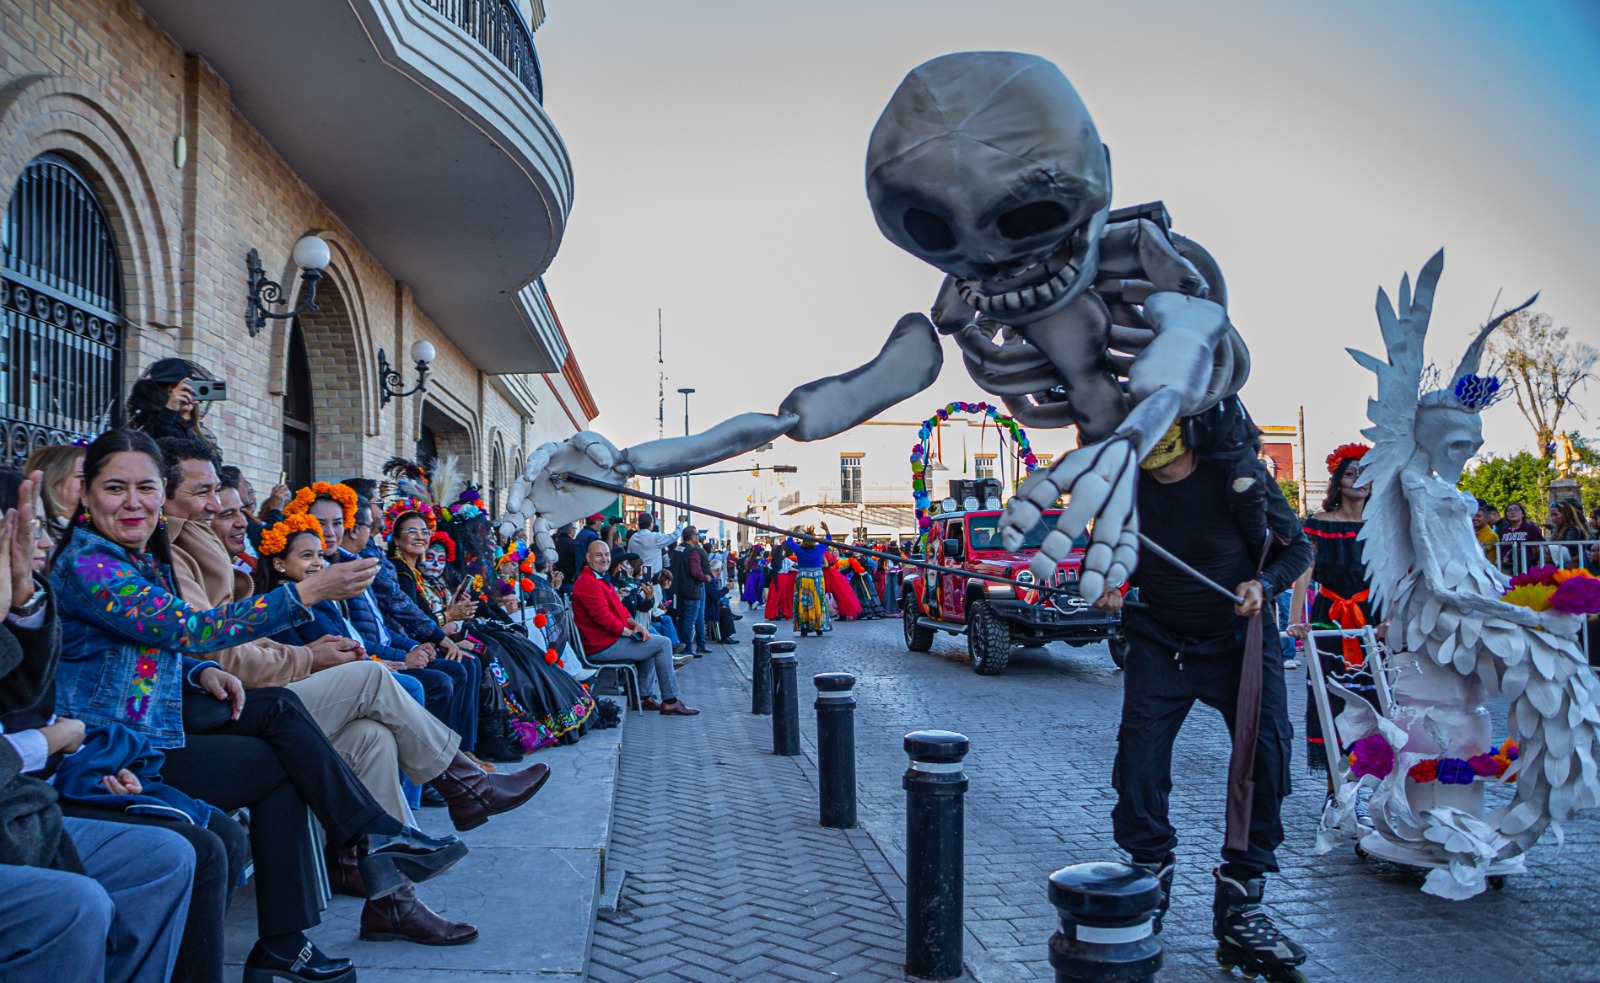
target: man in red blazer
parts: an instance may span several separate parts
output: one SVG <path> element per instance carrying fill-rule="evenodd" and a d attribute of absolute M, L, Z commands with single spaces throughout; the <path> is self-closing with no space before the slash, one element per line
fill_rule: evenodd
<path fill-rule="evenodd" d="M 594 540 L 587 547 L 584 566 L 579 572 L 573 588 L 572 605 L 575 623 L 588 659 L 595 664 L 628 662 L 637 664 L 642 709 L 658 710 L 664 715 L 696 716 L 700 711 L 681 702 L 673 661 L 671 641 L 664 636 L 651 634 L 648 627 L 632 618 L 607 576 L 611 558 L 609 546 L 602 540 Z M 659 677 L 661 698 L 655 696 Z"/>

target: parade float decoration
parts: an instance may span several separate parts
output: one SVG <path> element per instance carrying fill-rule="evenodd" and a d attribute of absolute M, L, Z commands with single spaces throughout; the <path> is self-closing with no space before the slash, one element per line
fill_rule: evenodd
<path fill-rule="evenodd" d="M 1364 456 L 1362 482 L 1372 486 L 1360 540 L 1375 605 L 1389 625 L 1382 650 L 1368 642 L 1381 710 L 1333 682 L 1327 686 L 1347 701 L 1336 723 L 1352 782 L 1342 783 L 1321 819 L 1319 853 L 1343 838 L 1356 838 L 1361 854 L 1428 871 L 1422 890 L 1447 899 L 1469 898 L 1521 869 L 1525 854 L 1549 827 L 1599 803 L 1600 687 L 1578 637 L 1585 615 L 1600 610 L 1600 581 L 1579 572 L 1541 568 L 1509 582 L 1486 557 L 1469 524 L 1476 502 L 1456 489 L 1464 466 L 1482 444 L 1480 413 L 1498 396 L 1498 380 L 1477 374 L 1486 337 L 1512 310 L 1481 329 L 1452 376 L 1440 376 L 1424 362 L 1423 347 L 1444 255 L 1440 252 L 1420 270 L 1414 293 L 1404 278 L 1395 305 L 1380 289 L 1377 310 L 1388 361 L 1352 350 L 1354 359 L 1377 376 L 1377 396 L 1368 403 L 1372 449 Z M 1485 700 L 1497 695 L 1508 701 L 1510 739 L 1494 736 Z M 1359 814 L 1362 789 L 1370 790 L 1370 823 Z"/>
<path fill-rule="evenodd" d="M 656 440 L 621 450 L 589 430 L 534 449 L 509 493 L 501 530 L 508 537 L 537 515 L 534 536 L 553 558 L 552 527 L 601 510 L 617 493 L 567 478 L 571 474 L 618 487 L 633 477 L 676 475 L 737 456 L 784 436 L 810 442 L 847 431 L 932 385 L 942 368 L 941 334 L 953 337 L 970 377 L 1028 428 L 1077 427 L 1079 447 L 1028 478 L 1008 505 L 1000 530 L 1013 550 L 1063 493 L 1072 501 L 1033 561 L 1035 577 L 1051 575 L 1092 518 L 1093 530 L 1078 587 L 1091 600 L 1127 578 L 1137 561 L 1136 465 L 1176 423 L 1231 403 L 1249 374 L 1249 353 L 1227 317 L 1226 290 L 1220 269 L 1203 247 L 1173 231 L 1160 202 L 1112 211 L 1110 156 L 1074 87 L 1055 65 L 1036 56 L 1007 52 L 960 52 L 936 58 L 912 70 L 894 92 L 868 138 L 866 191 L 878 228 L 889 240 L 945 274 L 931 313 L 902 316 L 877 355 L 861 367 L 793 389 L 773 414 L 744 413 L 696 435 Z"/>
<path fill-rule="evenodd" d="M 932 525 L 932 491 L 929 475 L 935 451 L 935 438 L 941 426 L 954 414 L 984 414 L 986 430 L 989 423 L 993 423 L 998 433 L 1012 442 L 1013 486 L 1021 479 L 1021 473 L 1032 474 L 1038 465 L 1038 458 L 1032 449 L 1025 429 L 1013 418 L 1003 414 L 995 407 L 984 401 L 973 402 L 957 401 L 940 408 L 920 425 L 916 441 L 910 452 L 913 498 L 919 539 Z"/>

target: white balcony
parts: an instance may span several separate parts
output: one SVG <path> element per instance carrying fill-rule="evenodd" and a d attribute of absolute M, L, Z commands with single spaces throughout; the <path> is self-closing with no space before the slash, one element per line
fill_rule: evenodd
<path fill-rule="evenodd" d="M 525 23 L 510 0 L 141 0 L 141 4 L 186 50 L 202 56 L 228 82 L 235 105 L 392 275 L 410 286 L 415 300 L 479 369 L 490 374 L 558 371 L 565 356 L 535 283 L 557 254 L 572 199 L 572 168 L 564 143 L 540 104 L 538 67 Z"/>

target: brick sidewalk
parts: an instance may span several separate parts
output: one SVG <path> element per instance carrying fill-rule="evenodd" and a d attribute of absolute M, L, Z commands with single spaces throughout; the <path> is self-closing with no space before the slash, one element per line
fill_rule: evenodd
<path fill-rule="evenodd" d="M 729 657 L 747 657 L 750 637 L 745 631 L 739 644 L 720 649 L 685 668 L 680 676 L 686 700 L 704 712 L 695 718 L 665 718 L 652 712 L 630 719 L 623 750 L 609 864 L 627 872 L 616 912 L 602 912 L 591 952 L 590 979 L 603 983 L 634 981 L 862 981 L 904 980 L 901 893 L 898 876 L 865 832 L 825 830 L 818 825 L 814 768 L 807 759 L 771 756 L 770 722 L 750 715 L 748 683 L 735 672 Z"/>

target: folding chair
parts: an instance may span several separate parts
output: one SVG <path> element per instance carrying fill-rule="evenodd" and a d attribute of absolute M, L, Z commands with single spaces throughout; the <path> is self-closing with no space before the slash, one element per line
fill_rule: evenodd
<path fill-rule="evenodd" d="M 571 623 L 571 613 L 570 608 L 562 612 L 565 620 L 566 641 L 582 666 L 597 672 L 591 685 L 598 685 L 606 672 L 612 671 L 617 674 L 616 684 L 622 688 L 624 699 L 635 706 L 640 706 L 640 688 L 636 666 L 630 662 L 591 662 L 584 651 L 580 634 Z M 642 714 L 642 706 L 636 711 Z"/>

